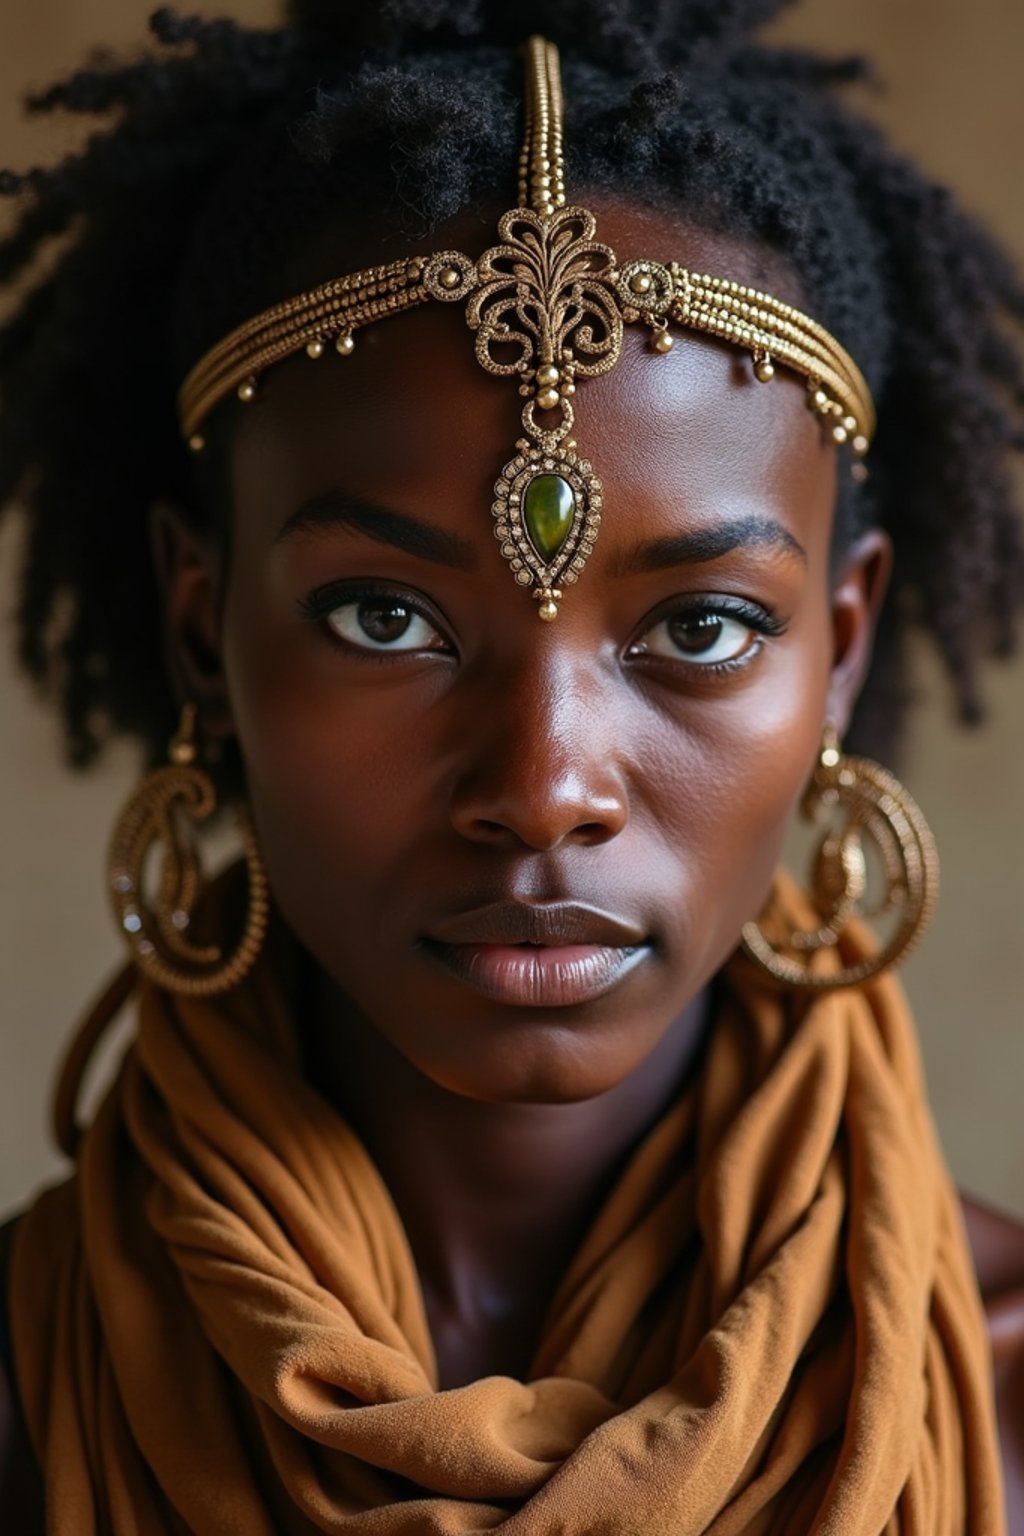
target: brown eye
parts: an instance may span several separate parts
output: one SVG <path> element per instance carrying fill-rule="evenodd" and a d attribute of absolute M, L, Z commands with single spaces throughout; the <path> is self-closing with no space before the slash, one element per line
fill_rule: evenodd
<path fill-rule="evenodd" d="M 408 603 L 396 597 L 381 596 L 364 598 L 338 605 L 327 616 L 327 622 L 337 635 L 351 645 L 367 650 L 415 651 L 437 649 L 443 641 L 437 630 L 427 619 Z"/>
<path fill-rule="evenodd" d="M 753 626 L 728 613 L 705 611 L 678 612 L 658 622 L 645 635 L 637 648 L 640 653 L 673 659 L 681 659 L 700 666 L 712 666 L 738 660 L 753 649 L 759 638 Z"/>
<path fill-rule="evenodd" d="M 706 613 L 692 616 L 679 616 L 667 621 L 667 630 L 673 644 L 688 656 L 702 656 L 715 650 L 723 639 L 728 621 L 715 614 Z M 734 628 L 742 633 L 745 627 L 732 621 Z"/>
<path fill-rule="evenodd" d="M 359 604 L 357 611 L 357 622 L 364 635 L 371 640 L 383 644 L 391 644 L 402 638 L 410 627 L 412 616 L 408 608 L 397 602 L 371 602 L 365 601 Z"/>

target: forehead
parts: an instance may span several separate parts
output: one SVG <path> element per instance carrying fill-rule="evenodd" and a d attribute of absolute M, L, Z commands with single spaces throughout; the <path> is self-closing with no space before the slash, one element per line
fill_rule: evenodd
<path fill-rule="evenodd" d="M 516 379 L 489 375 L 478 364 L 463 305 L 433 305 L 365 326 L 349 359 L 330 352 L 316 363 L 301 355 L 267 372 L 256 406 L 241 409 L 233 446 L 232 476 L 237 514 L 263 521 L 284 518 L 305 500 L 338 489 L 489 537 L 492 485 L 522 432 Z M 627 326 L 620 360 L 609 375 L 577 383 L 574 437 L 604 483 L 606 511 L 599 547 L 612 557 L 632 540 L 760 507 L 790 525 L 804 546 L 828 539 L 837 460 L 806 405 L 804 383 L 781 368 L 767 386 L 756 381 L 748 353 L 685 330 L 670 353 L 656 354 L 642 328 Z M 643 256 L 745 281 L 797 303 L 801 296 L 791 276 L 764 253 L 694 228 L 666 214 L 585 200 L 598 216 L 597 237 L 612 245 L 620 260 Z M 288 278 L 289 293 L 353 269 L 352 242 L 327 238 L 320 249 L 298 254 Z M 497 239 L 494 224 L 477 217 L 452 222 L 416 250 L 458 248 L 474 256 Z M 391 243 L 356 247 L 360 264 L 404 254 Z"/>

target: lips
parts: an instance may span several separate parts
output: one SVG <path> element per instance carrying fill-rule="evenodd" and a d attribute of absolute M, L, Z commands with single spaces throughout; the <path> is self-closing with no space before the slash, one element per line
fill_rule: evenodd
<path fill-rule="evenodd" d="M 435 925 L 422 946 L 431 959 L 460 981 L 492 999 L 518 1006 L 564 1007 L 590 1001 L 610 991 L 646 959 L 651 950 L 644 929 L 632 921 L 585 904 L 498 902 L 458 914 Z"/>
<path fill-rule="evenodd" d="M 586 904 L 565 902 L 535 904 L 523 902 L 497 902 L 454 916 L 435 925 L 427 937 L 441 944 L 462 945 L 529 945 L 550 946 L 592 945 L 623 948 L 642 944 L 646 937 L 645 930 L 634 923 Z"/>

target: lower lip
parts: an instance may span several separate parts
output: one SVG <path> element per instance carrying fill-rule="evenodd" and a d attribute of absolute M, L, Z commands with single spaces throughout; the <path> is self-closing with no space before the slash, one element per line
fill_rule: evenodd
<path fill-rule="evenodd" d="M 530 1007 L 564 1007 L 591 1001 L 610 991 L 643 962 L 650 950 L 645 944 L 623 948 L 594 945 L 537 947 L 504 945 L 451 945 L 429 942 L 427 952 L 457 978 L 484 995 L 504 1003 Z"/>

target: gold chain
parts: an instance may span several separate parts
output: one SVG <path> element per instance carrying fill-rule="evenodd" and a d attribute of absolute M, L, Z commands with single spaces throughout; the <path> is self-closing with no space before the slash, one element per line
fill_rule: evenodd
<path fill-rule="evenodd" d="M 360 326 L 421 304 L 431 297 L 421 280 L 428 258 L 411 257 L 385 265 L 372 267 L 329 282 L 279 304 L 239 326 L 209 351 L 191 371 L 180 390 L 179 405 L 183 434 L 191 441 L 215 405 L 234 391 L 244 402 L 254 398 L 259 376 L 270 366 L 304 349 L 313 359 L 322 356 L 329 341 L 342 357 L 353 351 L 353 332 Z"/>

